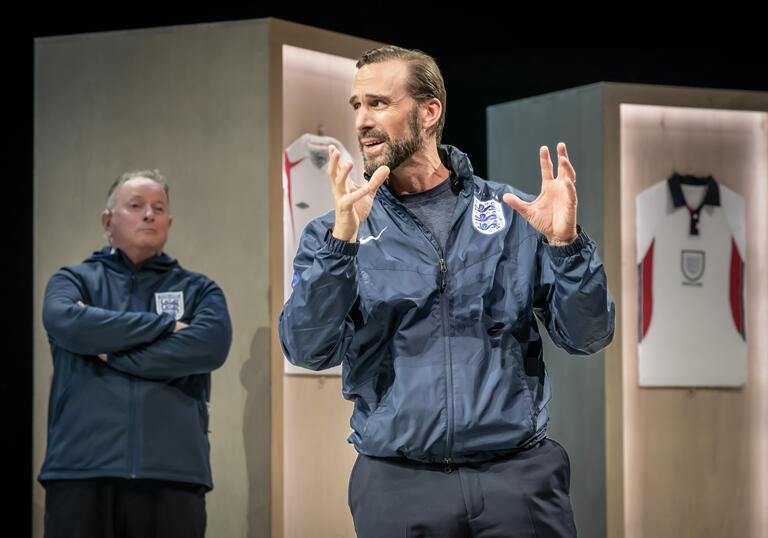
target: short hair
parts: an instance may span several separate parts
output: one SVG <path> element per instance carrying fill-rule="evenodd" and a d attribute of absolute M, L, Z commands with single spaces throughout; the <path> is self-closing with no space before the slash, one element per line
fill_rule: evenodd
<path fill-rule="evenodd" d="M 134 178 L 141 177 L 154 181 L 162 186 L 169 201 L 169 187 L 165 178 L 158 169 L 145 169 L 140 170 L 125 172 L 115 179 L 108 191 L 106 203 L 106 208 L 110 210 L 114 208 L 116 194 L 119 188 L 126 182 Z"/>
<path fill-rule="evenodd" d="M 386 46 L 367 51 L 358 59 L 356 65 L 358 69 L 367 64 L 383 62 L 396 59 L 404 61 L 408 65 L 409 75 L 406 85 L 407 93 L 419 103 L 435 98 L 439 100 L 442 106 L 441 115 L 438 121 L 428 132 L 435 135 L 437 143 L 440 144 L 446 115 L 446 93 L 444 81 L 440 70 L 434 58 L 417 49 L 407 49 L 395 46 Z"/>

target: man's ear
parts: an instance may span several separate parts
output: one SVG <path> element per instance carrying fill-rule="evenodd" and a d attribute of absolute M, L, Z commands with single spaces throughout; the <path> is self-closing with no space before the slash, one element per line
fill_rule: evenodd
<path fill-rule="evenodd" d="M 105 234 L 107 238 L 111 243 L 112 235 L 109 229 L 111 222 L 112 211 L 109 209 L 105 209 L 101 215 L 101 219 L 102 225 L 105 231 Z"/>
<path fill-rule="evenodd" d="M 419 109 L 421 117 L 421 124 L 424 129 L 428 130 L 438 123 L 442 112 L 442 103 L 436 98 L 432 98 L 420 104 Z"/>

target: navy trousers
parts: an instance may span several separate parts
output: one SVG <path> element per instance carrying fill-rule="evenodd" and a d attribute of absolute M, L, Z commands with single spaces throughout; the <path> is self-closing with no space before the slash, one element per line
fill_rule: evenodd
<path fill-rule="evenodd" d="M 377 458 L 359 455 L 350 477 L 349 502 L 358 538 L 524 538 L 576 537 L 576 532 L 570 500 L 570 463 L 566 452 L 560 444 L 550 439 L 545 439 L 538 444 L 509 458 L 479 463 L 453 465 L 448 470 L 444 464 L 428 464 L 393 458 Z"/>
<path fill-rule="evenodd" d="M 46 482 L 45 538 L 204 538 L 206 525 L 205 495 L 207 488 L 202 485 L 156 480 L 109 478 L 95 478 L 78 480 L 54 480 Z"/>

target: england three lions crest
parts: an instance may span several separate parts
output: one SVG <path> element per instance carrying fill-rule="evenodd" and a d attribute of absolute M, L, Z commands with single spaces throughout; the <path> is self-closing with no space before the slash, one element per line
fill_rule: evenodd
<path fill-rule="evenodd" d="M 506 223 L 501 202 L 493 199 L 482 201 L 475 196 L 473 203 L 473 207 L 472 222 L 475 229 L 483 234 L 490 235 L 504 229 Z"/>
<path fill-rule="evenodd" d="M 703 275 L 705 268 L 705 252 L 700 250 L 681 250 L 681 267 L 683 275 L 687 280 L 689 282 L 694 282 L 699 280 Z"/>
<path fill-rule="evenodd" d="M 158 314 L 166 313 L 172 315 L 176 320 L 180 320 L 184 313 L 184 300 L 182 291 L 173 291 L 169 292 L 161 292 L 155 293 L 156 310 Z"/>

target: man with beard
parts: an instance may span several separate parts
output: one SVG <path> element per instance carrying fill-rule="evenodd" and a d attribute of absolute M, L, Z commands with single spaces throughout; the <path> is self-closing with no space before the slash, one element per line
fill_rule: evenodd
<path fill-rule="evenodd" d="M 317 370 L 343 363 L 343 394 L 355 404 L 350 440 L 359 453 L 349 484 L 349 501 L 358 537 L 426 536 L 575 536 L 569 493 L 569 462 L 563 447 L 546 436 L 547 408 L 551 393 L 535 316 L 543 322 L 555 343 L 573 354 L 592 354 L 612 341 L 615 311 L 594 242 L 577 226 L 575 175 L 564 144 L 559 144 L 557 177 L 546 146 L 540 149 L 542 189 L 536 200 L 509 186 L 474 177 L 468 158 L 456 148 L 440 144 L 446 101 L 443 79 L 434 60 L 422 52 L 386 46 L 366 53 L 359 59 L 351 97 L 368 183 L 360 188 L 348 178 L 352 163 L 340 163 L 339 151 L 331 147 L 329 171 L 335 203 L 335 212 L 311 222 L 306 228 L 294 264 L 294 290 L 281 315 L 279 326 L 284 353 L 294 364 Z"/>

